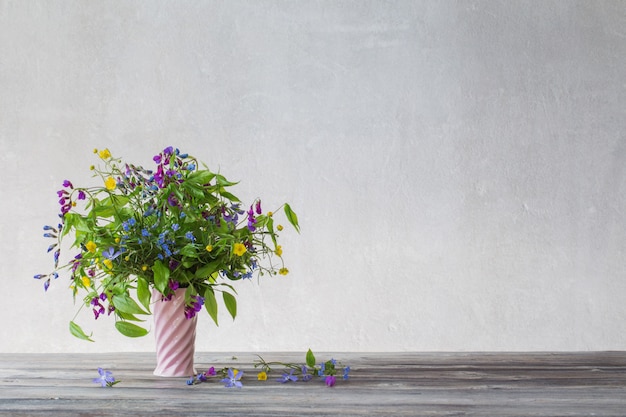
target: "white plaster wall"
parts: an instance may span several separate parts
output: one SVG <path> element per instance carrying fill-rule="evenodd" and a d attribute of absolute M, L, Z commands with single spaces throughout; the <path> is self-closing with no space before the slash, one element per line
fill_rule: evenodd
<path fill-rule="evenodd" d="M 197 349 L 207 351 L 275 350 L 356 351 L 583 350 L 626 349 L 626 230 L 624 220 L 626 204 L 626 3 L 622 1 L 125 1 L 0 1 L 0 160 L 3 170 L 0 233 L 0 352 L 113 351 L 151 351 L 153 339 L 128 340 L 114 331 L 112 323 L 83 316 L 80 323 L 95 330 L 95 345 L 72 338 L 66 328 L 75 311 L 69 291 L 57 280 L 46 295 L 32 275 L 49 270 L 51 261 L 41 227 L 56 220 L 56 191 L 63 180 L 88 181 L 93 148 L 108 147 L 115 154 L 149 166 L 153 155 L 170 143 L 243 182 L 235 190 L 243 198 L 263 197 L 265 209 L 289 200 L 301 219 L 302 234 L 282 233 L 290 276 L 239 286 L 239 317 L 216 328 L 205 314 L 200 320 Z"/>

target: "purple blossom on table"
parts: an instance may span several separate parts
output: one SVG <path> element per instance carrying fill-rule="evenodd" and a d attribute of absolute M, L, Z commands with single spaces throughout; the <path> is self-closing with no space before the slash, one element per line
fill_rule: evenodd
<path fill-rule="evenodd" d="M 311 380 L 313 376 L 308 372 L 308 369 L 306 365 L 302 365 L 301 369 L 302 377 L 301 376 L 302 381 L 306 381 L 304 382 Z"/>
<path fill-rule="evenodd" d="M 98 368 L 99 377 L 92 379 L 93 383 L 100 384 L 102 388 L 103 387 L 111 387 L 117 383 L 117 382 L 110 371 L 107 371 L 101 368 Z"/>
<path fill-rule="evenodd" d="M 289 372 L 284 372 L 281 377 L 277 379 L 278 382 L 285 383 L 292 381 L 297 381 L 298 379 L 297 375 L 294 375 L 294 370 L 290 368 Z"/>
<path fill-rule="evenodd" d="M 223 378 L 220 382 L 222 382 L 228 388 L 242 388 L 242 384 L 241 379 L 243 375 L 243 371 L 236 371 L 231 368 L 229 368 L 227 372 L 227 377 Z"/>
<path fill-rule="evenodd" d="M 335 386 L 336 382 L 336 378 L 334 375 L 330 375 L 325 377 L 325 384 L 330 387 L 331 387 Z"/>

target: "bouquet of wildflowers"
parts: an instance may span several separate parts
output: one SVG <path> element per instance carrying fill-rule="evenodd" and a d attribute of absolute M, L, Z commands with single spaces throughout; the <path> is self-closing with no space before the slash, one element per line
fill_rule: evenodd
<path fill-rule="evenodd" d="M 195 158 L 170 146 L 154 157 L 155 169 L 146 169 L 113 157 L 108 149 L 94 151 L 100 158 L 101 166 L 90 166 L 102 185 L 82 188 L 66 180 L 58 194 L 60 209 L 60 222 L 56 227 L 44 225 L 45 237 L 54 239 L 47 252 L 53 252 L 54 266 L 52 273 L 35 275 L 36 279 L 44 280 L 45 290 L 63 271 L 69 275 L 71 289 L 75 298 L 81 294 L 81 308 L 90 309 L 96 319 L 103 315 L 114 315 L 116 328 L 126 336 L 135 337 L 147 334 L 147 330 L 135 323 L 142 321 L 138 316 L 149 314 L 153 289 L 166 299 L 178 288 L 185 287 L 186 315 L 188 319 L 204 308 L 216 323 L 219 294 L 231 317 L 236 317 L 237 307 L 233 283 L 253 276 L 287 274 L 277 233 L 283 229 L 282 225 L 276 224 L 272 212 L 263 213 L 260 198 L 245 206 L 229 189 L 235 183 L 205 167 L 200 169 Z M 287 203 L 280 206 L 288 222 L 299 232 L 298 218 Z M 65 264 L 60 262 L 64 238 L 73 237 L 69 250 L 74 250 Z M 73 335 L 82 339 L 92 340 L 73 319 L 69 328 Z"/>

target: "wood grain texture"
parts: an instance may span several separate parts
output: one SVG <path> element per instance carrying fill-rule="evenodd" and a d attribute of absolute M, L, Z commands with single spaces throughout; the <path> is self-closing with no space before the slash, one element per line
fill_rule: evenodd
<path fill-rule="evenodd" d="M 274 380 L 280 375 L 279 368 L 265 381 L 256 381 L 255 354 L 196 353 L 196 366 L 200 370 L 213 366 L 217 368 L 232 366 L 244 371 L 244 389 L 227 389 L 216 380 L 188 387 L 185 378 L 162 378 L 151 375 L 156 361 L 152 353 L 87 354 L 0 354 L 0 415 L 21 416 L 331 416 L 562 416 L 626 416 L 626 352 L 586 352 L 582 353 L 349 353 L 317 354 L 318 359 L 336 358 L 353 369 L 349 381 L 339 381 L 333 389 L 318 381 L 281 384 Z M 121 383 L 112 388 L 102 388 L 92 383 L 99 366 L 110 370 Z M 267 361 L 304 362 L 304 354 L 271 352 L 261 354 Z"/>

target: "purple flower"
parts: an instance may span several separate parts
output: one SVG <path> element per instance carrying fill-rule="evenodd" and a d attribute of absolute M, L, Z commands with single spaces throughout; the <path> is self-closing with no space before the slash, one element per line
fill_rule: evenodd
<path fill-rule="evenodd" d="M 332 387 L 335 385 L 336 381 L 336 377 L 333 375 L 328 375 L 325 380 L 325 384 L 330 387 Z"/>
<path fill-rule="evenodd" d="M 283 375 L 277 381 L 282 383 L 286 383 L 290 381 L 294 381 L 294 382 L 298 380 L 298 377 L 292 373 L 295 371 L 292 368 L 289 373 L 283 373 Z"/>
<path fill-rule="evenodd" d="M 83 190 L 79 190 L 78 195 L 78 200 L 85 200 L 86 196 L 85 192 Z"/>
<path fill-rule="evenodd" d="M 180 285 L 178 281 L 170 280 L 168 285 L 169 287 L 172 291 L 176 291 L 180 286 Z"/>
<path fill-rule="evenodd" d="M 261 200 L 258 200 L 255 207 L 256 213 L 260 215 L 262 213 L 261 206 Z"/>
<path fill-rule="evenodd" d="M 220 381 L 221 382 L 225 384 L 225 387 L 230 388 L 242 388 L 242 384 L 240 380 L 243 375 L 243 371 L 238 371 L 236 375 L 235 374 L 232 368 L 228 368 L 228 376 Z"/>
<path fill-rule="evenodd" d="M 256 220 L 254 217 L 254 212 L 252 206 L 250 206 L 250 208 L 248 212 L 247 211 L 248 217 L 248 229 L 252 232 L 254 232 L 256 229 L 255 225 L 256 221 Z"/>
<path fill-rule="evenodd" d="M 312 379 L 312 375 L 308 373 L 308 369 L 306 365 L 303 365 L 301 369 L 302 373 L 302 380 L 306 382 Z"/>
<path fill-rule="evenodd" d="M 193 301 L 190 305 L 186 305 L 184 310 L 185 316 L 188 319 L 195 317 L 198 312 L 201 311 L 203 304 L 204 306 L 204 301 L 205 301 L 203 297 L 196 295 L 191 297 L 196 301 Z"/>
<path fill-rule="evenodd" d="M 64 180 L 63 183 L 63 187 L 70 188 L 74 189 L 73 188 L 73 184 L 68 180 Z"/>
<path fill-rule="evenodd" d="M 206 374 L 210 376 L 214 376 L 216 375 L 216 371 L 214 367 L 210 367 L 207 371 Z"/>
<path fill-rule="evenodd" d="M 99 377 L 93 379 L 93 383 L 101 384 L 101 387 L 109 387 L 113 385 L 115 383 L 115 379 L 110 371 L 106 371 L 101 368 L 98 368 Z"/>
<path fill-rule="evenodd" d="M 119 251 L 115 252 L 114 248 L 113 247 L 109 247 L 108 249 L 102 252 L 102 254 L 106 259 L 113 260 L 117 258 L 117 257 L 121 255 L 121 252 Z"/>
<path fill-rule="evenodd" d="M 174 151 L 174 148 L 172 146 L 168 146 L 170 147 L 166 147 L 163 151 L 163 154 L 166 155 L 172 155 Z"/>
<path fill-rule="evenodd" d="M 50 285 L 50 279 L 49 279 L 45 281 L 44 284 L 44 290 L 47 291 Z"/>

